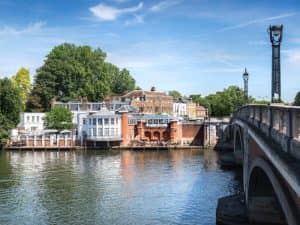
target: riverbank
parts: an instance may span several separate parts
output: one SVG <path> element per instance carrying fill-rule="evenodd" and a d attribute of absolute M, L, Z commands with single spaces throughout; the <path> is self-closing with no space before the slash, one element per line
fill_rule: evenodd
<path fill-rule="evenodd" d="M 120 151 L 131 150 L 135 151 L 154 150 L 195 150 L 202 150 L 207 149 L 210 147 L 202 146 L 173 146 L 169 145 L 171 146 L 118 146 L 107 148 L 93 147 L 89 146 L 89 147 L 82 146 L 62 147 L 44 147 L 34 146 L 36 147 L 28 146 L 14 146 L 6 147 L 2 150 L 15 151 L 67 151 L 88 150 L 116 150 Z"/>

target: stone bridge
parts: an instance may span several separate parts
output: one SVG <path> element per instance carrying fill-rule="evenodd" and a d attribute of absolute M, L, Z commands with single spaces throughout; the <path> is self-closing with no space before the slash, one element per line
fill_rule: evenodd
<path fill-rule="evenodd" d="M 300 225 L 300 107 L 294 107 L 279 105 L 247 105 L 235 112 L 231 120 L 230 132 L 233 137 L 234 149 L 234 153 L 243 165 L 243 192 L 241 198 L 245 206 L 245 215 L 249 224 L 279 224 Z"/>

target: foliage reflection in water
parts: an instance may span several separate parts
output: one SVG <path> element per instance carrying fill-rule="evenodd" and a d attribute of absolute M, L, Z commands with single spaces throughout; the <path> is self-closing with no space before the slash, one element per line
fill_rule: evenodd
<path fill-rule="evenodd" d="M 206 151 L 202 153 L 197 150 L 178 150 L 174 151 L 152 151 L 136 152 L 132 151 L 114 152 L 95 151 L 85 152 L 0 152 L 0 224 L 99 224 L 103 225 L 118 224 L 123 225 L 140 224 L 204 224 L 210 225 L 215 224 L 215 210 L 218 198 L 224 196 L 236 193 L 240 187 L 234 172 L 221 170 L 217 163 L 218 155 L 213 151 Z"/>

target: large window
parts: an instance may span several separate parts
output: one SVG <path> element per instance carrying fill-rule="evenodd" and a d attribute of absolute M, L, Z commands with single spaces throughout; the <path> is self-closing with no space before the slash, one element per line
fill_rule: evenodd
<path fill-rule="evenodd" d="M 93 136 L 97 136 L 96 129 L 97 128 L 93 128 Z"/>
<path fill-rule="evenodd" d="M 95 117 L 93 120 L 93 125 L 97 125 L 96 124 L 97 121 Z"/>
<path fill-rule="evenodd" d="M 114 125 L 115 123 L 115 119 L 113 118 L 111 118 L 111 124 Z"/>
<path fill-rule="evenodd" d="M 111 133 L 110 134 L 111 136 L 115 136 L 115 129 L 113 128 L 111 128 Z"/>
<path fill-rule="evenodd" d="M 103 132 L 102 128 L 98 128 L 98 136 L 103 136 Z"/>
<path fill-rule="evenodd" d="M 104 131 L 104 136 L 109 136 L 109 128 L 105 128 Z"/>
<path fill-rule="evenodd" d="M 107 118 L 104 119 L 104 124 L 107 125 L 109 124 L 109 119 Z"/>
<path fill-rule="evenodd" d="M 99 118 L 98 121 L 98 125 L 103 125 L 103 121 L 102 118 Z"/>

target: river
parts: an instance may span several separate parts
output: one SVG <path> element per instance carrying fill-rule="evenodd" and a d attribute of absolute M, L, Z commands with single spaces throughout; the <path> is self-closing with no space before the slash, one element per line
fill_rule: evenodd
<path fill-rule="evenodd" d="M 216 152 L 209 150 L 202 152 L 198 150 L 175 150 L 173 151 L 97 151 L 65 152 L 0 152 L 0 224 L 7 225 L 36 224 L 40 225 L 51 224 L 81 225 L 86 224 L 109 225 L 136 225 L 177 224 L 188 225 L 192 224 L 215 225 L 215 212 L 218 198 L 239 192 L 240 185 L 235 172 L 220 169 L 217 162 L 218 156 Z"/>

